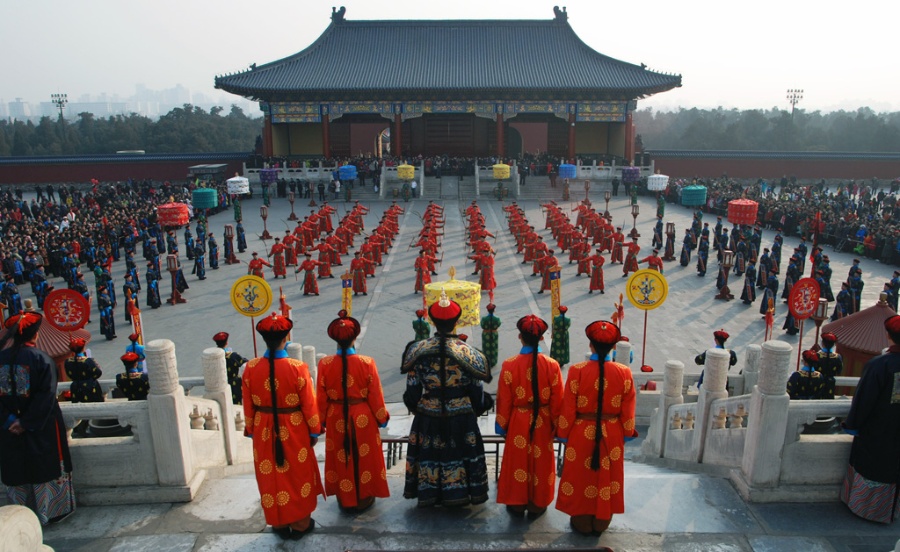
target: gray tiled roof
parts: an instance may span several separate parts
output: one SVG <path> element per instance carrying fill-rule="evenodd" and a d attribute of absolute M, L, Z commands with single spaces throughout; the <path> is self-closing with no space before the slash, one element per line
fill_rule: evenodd
<path fill-rule="evenodd" d="M 216 77 L 216 87 L 239 95 L 268 101 L 410 99 L 458 100 L 497 99 L 531 99 L 546 98 L 594 100 L 631 100 L 681 86 L 681 76 L 659 73 L 605 56 L 591 49 L 578 37 L 567 22 L 559 20 L 441 20 L 349 21 L 341 19 L 333 22 L 313 44 L 297 54 L 238 73 Z"/>

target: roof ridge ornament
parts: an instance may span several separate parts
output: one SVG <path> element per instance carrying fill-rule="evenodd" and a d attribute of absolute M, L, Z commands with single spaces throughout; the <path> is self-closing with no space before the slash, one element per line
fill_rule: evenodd
<path fill-rule="evenodd" d="M 332 6 L 332 12 L 331 19 L 333 23 L 342 23 L 345 19 L 346 8 L 343 6 L 338 9 Z"/>
<path fill-rule="evenodd" d="M 566 22 L 568 18 L 565 5 L 561 10 L 558 6 L 554 6 L 553 11 L 554 11 L 555 21 L 560 22 Z"/>

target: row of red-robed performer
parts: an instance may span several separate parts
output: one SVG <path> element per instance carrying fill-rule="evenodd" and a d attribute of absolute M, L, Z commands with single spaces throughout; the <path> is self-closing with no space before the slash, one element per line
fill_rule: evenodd
<path fill-rule="evenodd" d="M 321 208 L 298 222 L 293 232 L 286 229 L 284 239 L 277 237 L 267 256 L 272 259 L 272 263 L 259 257 L 258 251 L 251 254 L 253 258 L 248 265 L 248 273 L 265 278 L 265 267 L 271 268 L 275 277 L 287 278 L 287 266 L 295 267 L 295 273 L 304 272 L 303 295 L 319 295 L 317 279 L 334 278 L 332 266 L 343 266 L 343 256 L 348 255 L 351 248 L 355 248 L 355 238 L 365 233 L 364 216 L 370 210 L 357 202 L 345 215 L 335 229 L 331 226 L 331 215 L 336 210 L 325 202 Z M 367 294 L 367 278 L 375 276 L 375 267 L 382 265 L 383 256 L 388 253 L 399 230 L 398 217 L 405 211 L 393 202 L 384 212 L 378 226 L 364 238 L 350 263 L 349 270 L 351 274 L 354 294 Z M 313 259 L 313 252 L 317 252 L 317 258 Z"/>
<path fill-rule="evenodd" d="M 441 248 L 445 222 L 443 211 L 443 207 L 429 200 L 421 219 L 422 226 L 415 241 L 411 242 L 410 247 L 420 248 L 413 265 L 416 275 L 414 286 L 414 295 L 420 292 L 425 293 L 425 286 L 431 283 L 431 277 L 437 275 L 436 267 L 442 260 L 443 255 L 438 254 Z"/>
<path fill-rule="evenodd" d="M 561 252 L 569 251 L 569 264 L 577 263 L 576 277 L 585 274 L 590 276 L 589 293 L 605 291 L 603 267 L 607 259 L 600 253 L 607 252 L 611 254 L 610 263 L 623 263 L 623 278 L 638 270 L 639 264 L 644 263 L 662 272 L 662 260 L 656 253 L 643 259 L 637 259 L 641 248 L 634 237 L 630 243 L 624 244 L 625 237 L 620 227 L 613 228 L 609 218 L 595 211 L 587 200 L 574 208 L 579 213 L 574 224 L 569 217 L 554 201 L 541 205 L 546 211 L 545 229 L 549 230 L 552 238 Z M 532 277 L 542 276 L 539 294 L 550 289 L 550 273 L 560 266 L 560 260 L 544 239 L 530 222 L 521 207 L 513 202 L 505 207 L 510 232 L 516 240 L 517 253 L 523 254 L 522 264 L 532 263 Z M 593 245 L 598 246 L 591 255 Z"/>
<path fill-rule="evenodd" d="M 342 511 L 364 511 L 389 492 L 379 429 L 389 422 L 375 359 L 356 353 L 355 340 L 361 330 L 358 322 L 343 311 L 328 325 L 328 335 L 337 342 L 337 353 L 320 360 L 316 384 L 311 379 L 306 364 L 287 357 L 285 347 L 293 322 L 274 313 L 256 325 L 268 347 L 264 356 L 247 362 L 242 382 L 247 435 L 252 436 L 256 474 L 265 519 L 282 538 L 299 538 L 313 529 L 317 495 L 335 496 Z M 571 527 L 581 534 L 598 536 L 608 527 L 613 515 L 624 512 L 624 441 L 638 436 L 634 426 L 635 390 L 629 367 L 609 361 L 609 353 L 621 334 L 613 323 L 599 320 L 585 328 L 593 355 L 590 360 L 570 367 L 565 384 L 558 363 L 538 350 L 548 323 L 530 314 L 517 321 L 522 350 L 502 364 L 497 394 L 496 429 L 506 440 L 497 496 L 513 517 L 537 518 L 556 500 L 556 508 L 571 516 Z M 477 417 L 490 409 L 493 402 L 482 386 L 493 379 L 484 355 L 453 334 L 462 308 L 444 295 L 427 310 L 436 330 L 435 336 L 409 343 L 404 352 L 401 371 L 408 377 L 404 402 L 415 415 L 410 432 L 404 498 L 417 499 L 419 506 L 466 506 L 484 503 L 488 498 L 488 472 Z M 327 438 L 324 483 L 312 448 L 323 434 Z M 562 476 L 557 487 L 555 441 L 566 443 Z"/>

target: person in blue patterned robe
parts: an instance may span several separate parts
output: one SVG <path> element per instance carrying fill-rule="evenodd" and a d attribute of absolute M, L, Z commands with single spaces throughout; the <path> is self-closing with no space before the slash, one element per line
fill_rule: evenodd
<path fill-rule="evenodd" d="M 447 507 L 484 503 L 488 498 L 488 478 L 483 442 L 476 418 L 491 408 L 493 400 L 483 390 L 482 383 L 492 380 L 485 355 L 457 338 L 453 332 L 461 313 L 460 306 L 444 296 L 429 308 L 429 314 L 436 327 L 436 336 L 408 344 L 403 356 L 401 371 L 408 377 L 403 403 L 415 414 L 410 431 L 404 495 L 408 499 L 417 499 L 420 507 L 440 505 Z"/>

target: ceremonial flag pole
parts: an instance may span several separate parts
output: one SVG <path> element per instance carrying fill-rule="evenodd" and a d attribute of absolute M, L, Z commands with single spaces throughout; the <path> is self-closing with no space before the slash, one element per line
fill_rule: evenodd
<path fill-rule="evenodd" d="M 353 297 L 351 292 L 352 290 L 352 277 L 349 272 L 345 272 L 341 277 L 342 291 L 342 309 L 347 311 L 347 316 L 352 316 L 352 307 Z"/>
<path fill-rule="evenodd" d="M 632 274 L 626 286 L 626 293 L 633 306 L 644 311 L 644 322 L 641 365 L 646 367 L 646 352 L 648 317 L 648 311 L 657 308 L 666 300 L 668 293 L 668 283 L 663 274 L 655 269 L 648 268 L 639 270 Z"/>
<path fill-rule="evenodd" d="M 272 289 L 264 279 L 253 275 L 246 275 L 238 278 L 231 287 L 230 296 L 233 307 L 241 314 L 251 319 L 251 333 L 253 337 L 254 356 L 258 356 L 258 349 L 255 328 L 255 316 L 260 313 L 264 314 L 272 304 L 273 298 Z"/>

